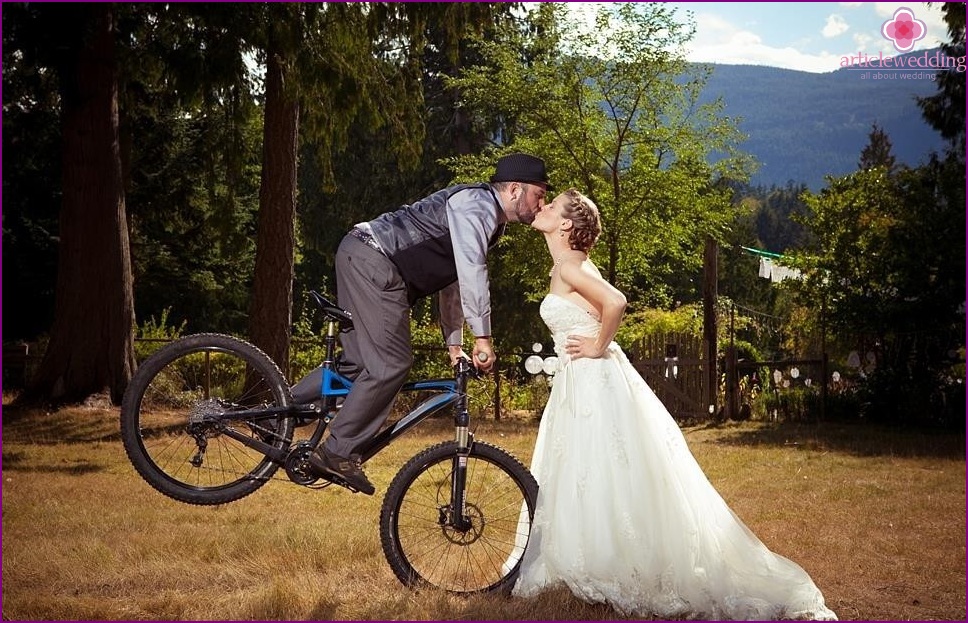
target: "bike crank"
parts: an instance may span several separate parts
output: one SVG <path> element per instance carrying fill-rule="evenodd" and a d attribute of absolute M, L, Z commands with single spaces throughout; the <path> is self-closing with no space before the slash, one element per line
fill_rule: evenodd
<path fill-rule="evenodd" d="M 315 447 L 307 441 L 300 441 L 293 445 L 286 459 L 284 467 L 287 475 L 291 481 L 297 484 L 305 486 L 309 486 L 315 483 L 318 479 L 313 473 L 308 460 L 310 454 Z"/>

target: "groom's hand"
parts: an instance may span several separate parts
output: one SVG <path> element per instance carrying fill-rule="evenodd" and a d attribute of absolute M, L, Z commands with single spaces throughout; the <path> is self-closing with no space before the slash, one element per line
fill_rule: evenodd
<path fill-rule="evenodd" d="M 492 368 L 496 361 L 496 357 L 489 337 L 479 337 L 475 339 L 472 362 L 478 369 L 485 372 L 489 372 Z"/>
<path fill-rule="evenodd" d="M 470 359 L 469 358 L 460 345 L 448 345 L 448 352 L 452 368 L 456 364 L 458 360 L 462 358 L 466 359 Z"/>

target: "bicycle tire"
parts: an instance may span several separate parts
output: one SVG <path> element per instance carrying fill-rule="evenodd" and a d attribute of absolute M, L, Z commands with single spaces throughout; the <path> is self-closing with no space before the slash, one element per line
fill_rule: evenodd
<path fill-rule="evenodd" d="M 473 442 L 467 454 L 466 508 L 474 528 L 461 534 L 446 525 L 443 508 L 449 503 L 453 460 L 459 453 L 457 442 L 451 441 L 429 447 L 408 461 L 393 479 L 384 498 L 380 518 L 381 541 L 386 558 L 397 577 L 408 587 L 433 586 L 456 594 L 467 594 L 511 590 L 516 579 L 533 520 L 538 484 L 525 466 L 502 448 L 482 442 Z"/>
<path fill-rule="evenodd" d="M 229 420 L 214 424 L 204 421 L 205 414 L 259 405 L 284 406 L 291 403 L 290 390 L 281 371 L 268 355 L 250 343 L 228 335 L 207 333 L 183 337 L 164 346 L 141 364 L 127 387 L 122 400 L 120 423 L 122 441 L 129 460 L 143 479 L 161 493 L 176 500 L 197 505 L 217 505 L 241 499 L 262 487 L 280 466 L 265 455 L 224 434 L 228 427 L 249 437 L 255 436 L 279 449 L 288 449 L 293 441 L 294 417 L 278 417 L 259 423 L 243 420 Z"/>

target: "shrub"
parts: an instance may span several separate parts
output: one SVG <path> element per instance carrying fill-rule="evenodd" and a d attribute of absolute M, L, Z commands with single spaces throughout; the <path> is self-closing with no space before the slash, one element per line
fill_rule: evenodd
<path fill-rule="evenodd" d="M 625 347 L 641 341 L 643 337 L 652 335 L 683 334 L 702 336 L 702 309 L 700 304 L 689 304 L 670 311 L 658 309 L 647 309 L 626 314 L 622 324 L 616 335 L 616 342 Z"/>
<path fill-rule="evenodd" d="M 292 338 L 290 346 L 290 359 L 289 364 L 290 380 L 293 384 L 310 372 L 322 364 L 325 354 L 325 336 L 322 330 L 318 331 L 314 329 L 304 309 L 303 314 L 294 322 Z"/>
<path fill-rule="evenodd" d="M 153 316 L 136 328 L 136 337 L 134 347 L 136 359 L 142 361 L 169 342 L 182 336 L 187 324 L 187 319 L 177 326 L 169 325 L 169 314 L 172 308 L 164 308 L 158 320 Z"/>

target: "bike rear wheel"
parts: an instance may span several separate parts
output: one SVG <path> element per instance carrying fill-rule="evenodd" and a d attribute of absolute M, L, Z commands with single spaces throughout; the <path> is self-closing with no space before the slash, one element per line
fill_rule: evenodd
<path fill-rule="evenodd" d="M 142 363 L 126 389 L 121 408 L 121 435 L 126 453 L 138 473 L 158 491 L 179 501 L 201 505 L 221 504 L 239 499 L 256 491 L 275 473 L 280 465 L 231 435 L 261 440 L 278 449 L 288 449 L 292 442 L 294 418 L 286 417 L 231 419 L 231 412 L 289 405 L 291 401 L 289 387 L 277 365 L 262 351 L 243 340 L 220 334 L 199 334 L 182 338 L 163 347 Z"/>
<path fill-rule="evenodd" d="M 456 442 L 451 441 L 432 446 L 411 459 L 395 477 L 387 491 L 381 511 L 380 528 L 382 545 L 389 564 L 399 579 L 408 586 L 431 585 L 454 593 L 465 594 L 510 589 L 515 581 L 530 532 L 538 489 L 536 481 L 524 465 L 501 448 L 477 441 L 462 456 Z M 464 460 L 465 455 L 467 464 L 465 506 L 470 528 L 460 532 L 449 520 L 452 475 L 456 461 Z"/>

